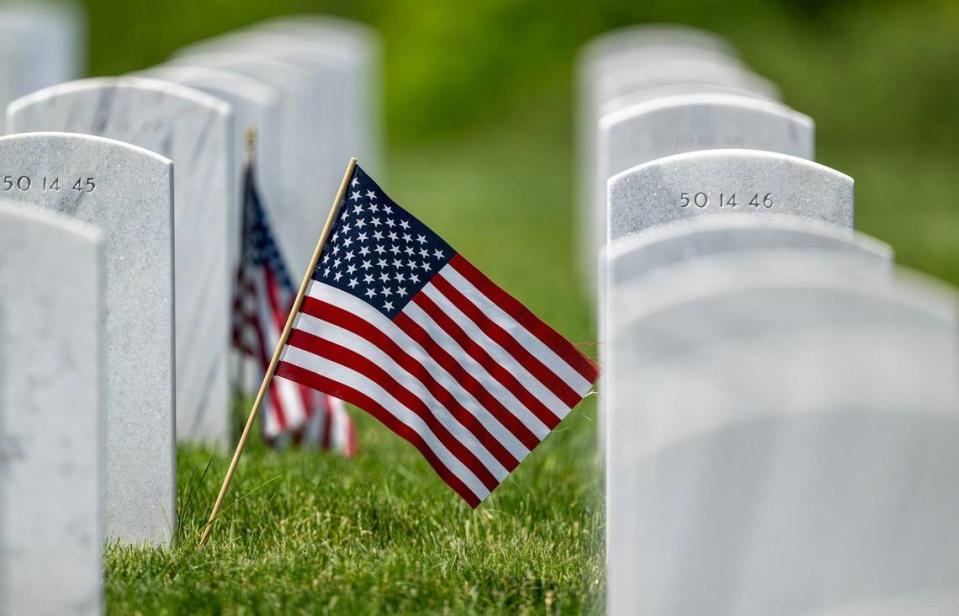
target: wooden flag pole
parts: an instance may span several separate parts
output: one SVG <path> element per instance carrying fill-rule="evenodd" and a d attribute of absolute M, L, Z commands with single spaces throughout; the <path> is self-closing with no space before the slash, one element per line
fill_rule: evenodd
<path fill-rule="evenodd" d="M 207 543 L 229 487 L 259 410 L 276 370 L 281 352 L 287 341 L 296 315 L 299 311 L 308 285 L 344 198 L 351 178 L 357 163 L 356 158 L 350 158 L 340 186 L 326 222 L 315 248 L 308 268 L 303 279 L 284 328 L 249 414 L 244 428 L 207 523 L 205 525 L 199 544 L 200 549 Z"/>

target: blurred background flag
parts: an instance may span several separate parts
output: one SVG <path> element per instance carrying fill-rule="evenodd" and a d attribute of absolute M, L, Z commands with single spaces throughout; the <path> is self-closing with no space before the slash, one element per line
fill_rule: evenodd
<path fill-rule="evenodd" d="M 358 165 L 354 170 L 280 358 L 276 375 L 336 396 L 366 411 L 415 446 L 444 481 L 474 508 L 549 434 L 592 388 L 598 374 L 594 363 L 459 255 L 444 240 L 391 200 Z"/>
<path fill-rule="evenodd" d="M 241 255 L 235 290 L 233 340 L 237 351 L 254 361 L 260 374 L 267 371 L 273 349 L 277 346 L 296 293 L 269 224 L 256 186 L 254 158 L 251 154 L 245 169 Z M 351 457 L 356 451 L 355 427 L 342 401 L 310 388 L 282 379 L 274 379 L 263 402 L 262 425 L 263 438 L 272 446 L 289 442 L 338 451 Z M 245 384 L 241 378 L 240 388 L 244 394 L 253 395 L 258 381 Z"/>

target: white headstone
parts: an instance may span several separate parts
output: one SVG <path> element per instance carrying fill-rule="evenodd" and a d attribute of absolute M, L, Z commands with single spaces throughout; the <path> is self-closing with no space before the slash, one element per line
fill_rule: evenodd
<path fill-rule="evenodd" d="M 4 106 L 22 94 L 27 88 L 23 83 L 24 79 L 21 69 L 26 63 L 27 50 L 25 44 L 21 42 L 25 35 L 0 26 L 0 105 Z"/>
<path fill-rule="evenodd" d="M 83 80 L 49 88 L 14 102 L 8 110 L 8 127 L 15 132 L 51 130 L 97 135 L 125 141 L 157 153 L 172 160 L 176 167 L 175 198 L 176 287 L 177 433 L 179 438 L 226 445 L 229 439 L 230 400 L 229 365 L 233 273 L 229 261 L 230 210 L 236 205 L 231 164 L 234 145 L 232 110 L 228 104 L 196 90 L 171 83 L 131 77 Z"/>
<path fill-rule="evenodd" d="M 694 94 L 653 99 L 624 108 L 603 117 L 600 122 L 600 141 L 597 204 L 604 205 L 606 181 L 613 175 L 658 158 L 697 150 L 720 149 L 747 149 L 771 151 L 807 159 L 814 158 L 815 125 L 809 117 L 777 102 L 741 96 L 718 94 Z"/>
<path fill-rule="evenodd" d="M 684 61 L 688 60 L 704 62 L 719 66 L 724 70 L 748 70 L 738 58 L 737 52 L 729 43 L 710 33 L 685 27 L 667 26 L 639 26 L 615 30 L 597 37 L 584 46 L 579 55 L 577 62 L 576 76 L 581 108 L 589 108 L 593 111 L 592 118 L 597 119 L 596 110 L 604 100 L 597 84 L 609 80 L 617 75 L 660 65 L 664 62 Z"/>
<path fill-rule="evenodd" d="M 176 463 L 174 438 L 175 400 L 173 273 L 173 170 L 171 161 L 141 148 L 103 138 L 68 134 L 23 134 L 0 138 L 0 198 L 60 212 L 95 226 L 104 236 L 106 314 L 103 350 L 105 382 L 106 462 L 106 536 L 131 543 L 168 541 L 175 526 L 175 485 Z"/>
<path fill-rule="evenodd" d="M 307 15 L 297 15 L 278 18 L 257 24 L 256 30 L 281 32 L 309 43 L 335 58 L 335 65 L 342 73 L 345 80 L 344 91 L 351 102 L 345 110 L 347 122 L 356 133 L 355 144 L 349 155 L 358 157 L 364 163 L 364 167 L 383 175 L 383 121 L 381 88 L 382 78 L 382 43 L 376 30 L 358 22 L 329 16 Z"/>
<path fill-rule="evenodd" d="M 882 263 L 890 263 L 894 257 L 890 246 L 867 235 L 845 228 L 815 220 L 785 215 L 750 216 L 746 213 L 718 217 L 701 217 L 658 226 L 641 233 L 620 238 L 610 243 L 604 258 L 607 281 L 606 288 L 612 290 L 620 286 L 634 282 L 662 268 L 690 261 L 729 253 L 752 250 L 784 250 L 807 249 L 859 254 Z"/>
<path fill-rule="evenodd" d="M 79 78 L 85 70 L 86 60 L 86 26 L 82 6 L 69 2 L 16 2 L 0 4 L 0 109 L 5 109 L 7 104 L 17 98 L 44 87 Z"/>
<path fill-rule="evenodd" d="M 679 83 L 675 84 L 668 84 L 632 91 L 618 97 L 607 100 L 599 108 L 596 117 L 601 119 L 607 115 L 635 105 L 656 99 L 696 95 L 723 95 L 748 98 L 763 101 L 776 102 L 776 99 L 769 98 L 752 91 L 733 85 L 726 85 L 691 83 Z M 596 123 L 597 130 L 600 123 Z"/>
<path fill-rule="evenodd" d="M 61 217 L 0 202 L 0 614 L 99 615 L 102 602 L 102 501 L 103 479 L 102 367 L 103 265 L 99 235 L 92 227 Z"/>
<path fill-rule="evenodd" d="M 736 49 L 728 41 L 713 33 L 687 26 L 671 24 L 645 24 L 623 27 L 606 32 L 591 40 L 581 51 L 579 61 L 581 72 L 593 74 L 607 72 L 609 63 L 618 62 L 622 58 L 653 51 L 660 51 L 673 56 L 680 55 L 695 55 L 734 61 L 738 56 Z"/>
<path fill-rule="evenodd" d="M 279 34 L 244 32 L 202 43 L 180 50 L 180 54 L 186 56 L 237 52 L 250 54 L 283 62 L 300 70 L 307 78 L 308 105 L 310 112 L 301 117 L 300 132 L 310 136 L 309 146 L 304 149 L 304 164 L 311 169 L 315 186 L 310 195 L 335 194 L 341 172 L 334 169 L 346 165 L 334 161 L 348 160 L 350 125 L 344 108 L 349 96 L 344 90 L 344 84 L 331 58 L 295 38 Z"/>
<path fill-rule="evenodd" d="M 600 119 L 611 111 L 645 100 L 684 94 L 714 92 L 778 100 L 778 87 L 753 74 L 739 61 L 733 48 L 725 41 L 710 33 L 688 27 L 662 24 L 629 27 L 612 31 L 594 39 L 580 53 L 577 71 L 577 155 L 580 222 L 579 247 L 581 271 L 591 294 L 595 293 L 595 267 L 598 246 L 592 234 L 595 230 L 594 205 L 597 191 L 606 189 L 599 181 L 596 170 L 600 149 Z"/>
<path fill-rule="evenodd" d="M 607 488 L 608 606 L 611 614 L 655 613 L 659 614 L 890 613 L 863 610 L 869 606 L 934 607 L 947 614 L 959 610 L 959 536 L 952 531 L 959 502 L 959 448 L 959 393 L 955 292 L 942 293 L 912 279 L 892 278 L 836 256 L 752 252 L 696 261 L 670 276 L 673 286 L 688 290 L 684 297 L 673 294 L 655 310 L 628 315 L 614 325 L 613 352 L 617 358 L 611 373 Z"/>
<path fill-rule="evenodd" d="M 822 165 L 795 157 L 777 153 L 752 150 L 707 150 L 675 155 L 659 159 L 634 167 L 610 178 L 608 187 L 607 220 L 607 241 L 646 229 L 656 225 L 699 216 L 747 213 L 754 215 L 785 214 L 820 220 L 847 228 L 852 228 L 854 209 L 853 184 L 852 178 Z"/>
<path fill-rule="evenodd" d="M 741 96 L 717 94 L 693 94 L 647 100 L 605 115 L 600 121 L 599 146 L 592 175 L 594 186 L 594 199 L 591 206 L 590 225 L 584 231 L 590 235 L 585 242 L 587 263 L 595 266 L 606 232 L 606 201 L 607 181 L 614 175 L 646 162 L 671 155 L 700 150 L 733 148 L 772 151 L 812 160 L 814 153 L 814 124 L 810 118 L 776 102 Z"/>
<path fill-rule="evenodd" d="M 366 133 L 370 128 L 370 118 L 364 117 L 372 103 L 358 99 L 372 93 L 363 83 L 371 76 L 362 72 L 370 62 L 361 53 L 362 45 L 351 37 L 329 37 L 320 32 L 313 33 L 311 29 L 295 28 L 285 22 L 276 22 L 268 28 L 262 27 L 232 33 L 204 41 L 179 50 L 178 56 L 198 56 L 237 53 L 248 53 L 289 63 L 305 71 L 312 82 L 310 107 L 314 112 L 307 118 L 309 125 L 301 126 L 301 130 L 324 137 L 309 148 L 312 168 L 321 170 L 322 184 L 315 189 L 321 193 L 335 193 L 346 161 L 353 155 L 365 161 L 375 153 L 367 150 L 374 140 Z M 370 166 L 378 163 L 370 160 Z"/>
<path fill-rule="evenodd" d="M 602 352 L 603 380 L 602 392 L 607 390 L 606 378 L 616 360 L 610 351 L 612 339 L 608 324 L 621 321 L 623 309 L 635 317 L 649 301 L 652 306 L 661 305 L 670 292 L 681 298 L 688 290 L 671 284 L 670 276 L 674 269 L 699 259 L 710 259 L 735 253 L 751 253 L 762 255 L 778 250 L 808 250 L 855 257 L 880 269 L 891 267 L 892 251 L 889 246 L 870 237 L 850 230 L 818 221 L 783 215 L 751 216 L 745 213 L 718 217 L 701 217 L 658 226 L 641 233 L 630 235 L 611 242 L 602 259 L 605 280 L 600 287 L 599 330 Z M 606 399 L 604 395 L 598 409 L 598 433 L 600 449 L 606 450 Z M 649 291 L 638 290 L 647 282 Z"/>
<path fill-rule="evenodd" d="M 738 66 L 718 63 L 708 60 L 680 58 L 682 59 L 669 59 L 643 66 L 628 66 L 601 77 L 593 84 L 599 105 L 640 90 L 678 84 L 696 84 L 734 87 L 754 93 L 758 96 L 768 99 L 778 99 L 780 95 L 779 88 L 772 82 Z"/>
<path fill-rule="evenodd" d="M 234 151 L 233 164 L 235 187 L 234 193 L 236 204 L 231 211 L 231 230 L 229 236 L 234 264 L 238 257 L 240 248 L 243 190 L 243 183 L 248 156 L 247 131 L 252 128 L 255 132 L 255 150 L 258 187 L 268 209 L 280 202 L 279 178 L 282 172 L 281 166 L 280 95 L 274 87 L 260 81 L 235 73 L 208 68 L 176 65 L 162 65 L 143 71 L 142 76 L 177 83 L 206 93 L 230 104 L 233 110 L 234 128 Z"/>
<path fill-rule="evenodd" d="M 329 208 L 329 203 L 322 203 L 325 198 L 304 179 L 313 177 L 315 169 L 310 168 L 310 148 L 323 137 L 315 135 L 305 127 L 313 126 L 309 118 L 316 113 L 311 104 L 317 98 L 314 93 L 315 83 L 308 71 L 291 63 L 247 53 L 181 55 L 171 60 L 171 65 L 200 66 L 239 74 L 267 83 L 280 93 L 280 111 L 282 155 L 282 173 L 280 177 L 282 198 L 276 204 L 268 204 L 276 213 L 271 220 L 290 269 L 295 272 L 307 266 Z"/>

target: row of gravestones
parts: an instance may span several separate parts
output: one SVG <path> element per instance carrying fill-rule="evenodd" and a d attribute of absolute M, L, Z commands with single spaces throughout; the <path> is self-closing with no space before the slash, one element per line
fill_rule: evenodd
<path fill-rule="evenodd" d="M 814 122 L 777 101 L 777 88 L 746 69 L 726 42 L 706 33 L 678 27 L 638 27 L 610 33 L 587 46 L 580 63 L 581 247 L 587 289 L 595 297 L 605 376 L 600 394 L 600 444 L 606 466 L 608 609 L 612 614 L 959 613 L 959 536 L 954 527 L 959 504 L 959 346 L 956 290 L 893 265 L 889 246 L 853 230 L 853 180 L 813 161 Z"/>
<path fill-rule="evenodd" d="M 6 115 L 6 136 L 0 137 L 0 613 L 99 613 L 102 601 L 100 551 L 103 542 L 167 544 L 176 532 L 176 439 L 224 447 L 230 439 L 231 385 L 240 367 L 231 355 L 231 295 L 239 254 L 247 129 L 256 129 L 256 174 L 284 256 L 293 269 L 306 265 L 346 162 L 353 154 L 378 167 L 379 111 L 376 107 L 379 58 L 378 38 L 365 27 L 334 18 L 281 18 L 179 51 L 169 62 L 136 75 L 56 83 L 10 102 Z"/>

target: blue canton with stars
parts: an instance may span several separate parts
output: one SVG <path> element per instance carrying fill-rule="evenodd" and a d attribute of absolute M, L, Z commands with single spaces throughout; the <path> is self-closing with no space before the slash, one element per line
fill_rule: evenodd
<path fill-rule="evenodd" d="M 389 318 L 399 313 L 409 302 L 456 253 L 448 244 L 411 214 L 391 200 L 360 167 L 356 166 L 343 202 L 312 278 L 346 292 L 364 301 Z"/>

